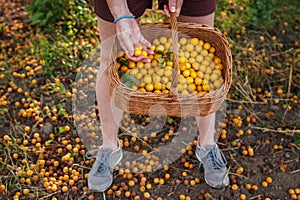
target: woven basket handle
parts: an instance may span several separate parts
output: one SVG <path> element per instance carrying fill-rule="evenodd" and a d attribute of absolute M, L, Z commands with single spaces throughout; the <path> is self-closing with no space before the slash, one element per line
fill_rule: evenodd
<path fill-rule="evenodd" d="M 173 68 L 172 79 L 172 83 L 170 91 L 170 96 L 173 98 L 177 98 L 177 93 L 178 75 L 179 64 L 178 51 L 178 38 L 177 23 L 177 19 L 176 12 L 171 12 L 170 15 L 170 25 L 172 32 L 172 42 L 173 60 Z"/>

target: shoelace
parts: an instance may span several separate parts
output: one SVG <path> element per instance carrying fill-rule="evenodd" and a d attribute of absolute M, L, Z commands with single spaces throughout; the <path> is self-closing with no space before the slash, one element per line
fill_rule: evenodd
<path fill-rule="evenodd" d="M 211 168 L 215 170 L 220 169 L 227 165 L 227 163 L 226 159 L 224 155 L 221 151 L 219 151 L 221 156 L 221 158 L 218 158 L 217 154 L 218 150 L 214 149 L 210 151 L 207 156 L 208 162 Z"/>
<path fill-rule="evenodd" d="M 100 163 L 98 169 L 97 168 L 97 173 L 102 174 L 106 172 L 107 170 L 111 171 L 109 165 L 108 166 L 109 160 L 108 161 L 109 157 L 110 153 L 111 155 L 111 150 L 103 150 L 101 156 L 99 160 L 95 160 L 98 161 Z M 97 154 L 100 149 L 93 149 L 95 150 L 91 150 L 86 153 L 86 158 L 89 159 L 96 158 L 97 156 Z M 96 153 L 96 155 L 92 156 L 92 154 L 93 154 Z"/>

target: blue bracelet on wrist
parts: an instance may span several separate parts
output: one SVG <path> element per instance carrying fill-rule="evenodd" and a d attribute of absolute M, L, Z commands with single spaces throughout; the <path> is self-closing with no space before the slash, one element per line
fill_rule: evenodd
<path fill-rule="evenodd" d="M 131 15 L 127 16 L 121 16 L 115 19 L 113 23 L 115 24 L 119 21 L 123 19 L 130 18 L 135 18 L 135 16 Z"/>

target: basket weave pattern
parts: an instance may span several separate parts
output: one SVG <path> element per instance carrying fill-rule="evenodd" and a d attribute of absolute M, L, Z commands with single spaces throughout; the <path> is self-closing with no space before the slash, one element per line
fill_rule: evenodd
<path fill-rule="evenodd" d="M 116 45 L 114 45 L 113 51 L 111 54 L 111 59 L 109 71 L 109 87 L 111 95 L 117 107 L 131 114 L 144 115 L 149 115 L 151 110 L 151 115 L 164 115 L 176 117 L 197 116 L 204 116 L 217 111 L 224 100 L 230 88 L 232 80 L 232 58 L 229 44 L 225 36 L 217 29 L 209 26 L 192 23 L 186 23 L 176 22 L 176 28 L 179 34 L 183 34 L 188 36 L 197 38 L 210 43 L 216 50 L 215 55 L 219 57 L 224 67 L 222 72 L 224 83 L 218 90 L 212 91 L 206 94 L 199 95 L 191 94 L 180 94 L 175 91 L 170 91 L 170 94 L 156 94 L 148 92 L 144 92 L 136 91 L 128 87 L 120 81 L 118 70 L 116 63 L 117 53 Z M 151 30 L 154 29 L 158 30 L 171 29 L 170 24 L 156 23 L 152 23 L 150 24 L 145 24 L 141 25 L 141 30 L 143 33 L 144 37 L 151 41 Z M 151 109 L 151 107 L 158 104 L 165 108 L 162 111 L 161 107 L 157 107 L 157 109 Z M 173 74 L 173 80 L 172 85 L 176 85 L 178 84 L 173 84 L 176 79 Z"/>

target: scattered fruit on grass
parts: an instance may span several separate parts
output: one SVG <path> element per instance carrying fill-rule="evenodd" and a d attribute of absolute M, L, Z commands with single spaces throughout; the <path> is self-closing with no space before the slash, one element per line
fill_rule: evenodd
<path fill-rule="evenodd" d="M 248 155 L 251 157 L 255 156 L 254 155 L 254 151 L 252 147 L 251 146 L 247 146 Z"/>
<path fill-rule="evenodd" d="M 26 189 L 23 190 L 23 194 L 25 195 L 29 194 L 30 190 L 26 188 Z"/>
<path fill-rule="evenodd" d="M 261 185 L 263 186 L 261 187 L 268 187 L 268 183 L 266 181 L 262 181 Z"/>
<path fill-rule="evenodd" d="M 25 132 L 29 132 L 30 131 L 30 127 L 29 126 L 25 126 L 24 129 Z"/>
<path fill-rule="evenodd" d="M 158 179 L 157 177 L 153 179 L 154 184 L 158 184 L 159 182 L 159 177 Z"/>
<path fill-rule="evenodd" d="M 251 188 L 253 191 L 257 191 L 258 190 L 258 186 L 256 185 L 252 185 Z"/>
<path fill-rule="evenodd" d="M 279 150 L 283 148 L 283 147 L 284 146 L 275 144 L 273 147 L 274 150 Z"/>
<path fill-rule="evenodd" d="M 237 174 L 242 174 L 244 170 L 243 167 L 242 168 L 241 166 L 237 168 L 236 171 Z"/>
<path fill-rule="evenodd" d="M 295 194 L 295 190 L 294 189 L 290 189 L 289 188 L 288 193 L 291 195 Z"/>
<path fill-rule="evenodd" d="M 145 199 L 150 199 L 151 196 L 149 192 L 144 192 L 144 195 L 143 195 Z"/>
<path fill-rule="evenodd" d="M 68 192 L 68 190 L 69 190 L 67 186 L 63 186 L 61 190 L 63 191 L 61 192 Z"/>
<path fill-rule="evenodd" d="M 297 200 L 300 199 L 300 188 L 291 188 L 288 190 L 288 194 L 289 194 L 291 199 L 293 200 Z"/>
<path fill-rule="evenodd" d="M 162 185 L 165 183 L 164 179 L 162 178 L 159 179 L 159 184 Z"/>
<path fill-rule="evenodd" d="M 0 191 L 5 191 L 6 188 L 5 185 L 1 184 L 0 187 Z"/>
<path fill-rule="evenodd" d="M 11 139 L 8 135 L 4 135 L 3 138 L 4 141 L 7 141 Z"/>
<path fill-rule="evenodd" d="M 11 11 L 20 11 L 17 15 L 6 13 L 11 9 L 8 0 L 3 11 L 4 16 L 9 16 L 8 25 L 5 18 L 0 19 L 1 50 L 0 57 L 1 78 L 0 97 L 0 119 L 4 131 L 0 136 L 1 153 L 0 158 L 0 166 L 3 174 L 0 185 L 0 196 L 4 199 L 75 199 L 82 197 L 92 200 L 98 197 L 87 188 L 88 171 L 96 159 L 87 160 L 84 156 L 88 148 L 96 148 L 100 145 L 99 128 L 96 122 L 100 116 L 95 104 L 81 115 L 70 113 L 71 100 L 86 102 L 94 90 L 98 67 L 86 66 L 76 67 L 82 62 L 76 56 L 81 57 L 81 52 L 90 51 L 88 46 L 96 41 L 90 34 L 98 35 L 96 25 L 86 29 L 73 24 L 68 29 L 68 34 L 76 30 L 76 37 L 72 35 L 61 38 L 61 29 L 57 30 L 58 37 L 48 43 L 48 37 L 28 24 L 22 24 L 24 9 L 17 7 L 24 2 L 15 2 Z M 256 35 L 248 37 L 253 32 L 242 26 L 237 29 L 223 34 L 229 35 L 234 45 L 230 44 L 234 53 L 233 84 L 234 91 L 227 94 L 228 100 L 224 107 L 226 116 L 217 133 L 221 132 L 222 146 L 230 148 L 228 161 L 232 164 L 235 158 L 238 164 L 241 159 L 249 159 L 234 153 L 240 152 L 255 161 L 257 156 L 268 157 L 260 151 L 271 149 L 276 150 L 271 165 L 263 165 L 263 172 L 268 173 L 278 167 L 281 174 L 289 173 L 298 167 L 292 160 L 293 156 L 291 149 L 298 146 L 282 134 L 282 142 L 273 137 L 272 131 L 266 135 L 259 128 L 274 129 L 281 133 L 297 133 L 293 120 L 297 113 L 300 102 L 297 92 L 299 83 L 297 71 L 299 43 L 294 36 L 293 30 L 299 30 L 297 23 L 299 19 L 291 17 L 294 21 L 282 20 L 284 29 L 277 33 L 263 27 L 264 33 L 258 31 Z M 120 143 L 126 150 L 145 156 L 145 162 L 123 162 L 115 168 L 119 173 L 113 184 L 106 192 L 107 197 L 121 199 L 125 198 L 137 200 L 145 199 L 151 194 L 150 199 L 178 198 L 179 194 L 184 194 L 184 200 L 195 199 L 218 199 L 217 194 L 210 195 L 203 189 L 197 189 L 200 179 L 195 176 L 195 148 L 197 140 L 193 140 L 193 145 L 183 148 L 182 162 L 169 163 L 154 173 L 149 173 L 165 164 L 165 160 L 161 160 L 149 155 L 178 136 L 194 130 L 181 119 L 175 119 L 166 125 L 158 124 L 148 116 L 132 116 L 124 114 L 125 122 L 121 125 L 133 135 L 120 134 Z M 178 78 L 178 91 L 182 94 L 198 94 L 210 92 L 222 85 L 223 64 L 218 56 L 218 47 L 199 39 L 182 37 L 179 42 L 180 48 Z M 167 36 L 155 39 L 151 48 L 153 55 L 148 54 L 141 46 L 137 46 L 134 52 L 136 56 L 143 55 L 152 63 L 132 62 L 124 54 L 119 56 L 121 63 L 119 69 L 125 84 L 135 90 L 157 93 L 168 93 L 173 72 L 173 55 L 170 51 L 172 42 Z M 247 166 L 247 170 L 235 164 L 232 182 L 241 188 L 242 195 L 232 190 L 238 200 L 257 196 L 256 199 L 279 199 L 274 191 L 270 192 L 261 185 L 265 185 L 277 187 L 278 181 L 272 181 L 277 177 L 266 177 L 258 186 L 246 184 L 244 188 L 240 185 L 245 183 L 245 177 L 254 184 L 251 165 Z M 236 22 L 241 25 L 246 23 L 242 15 L 246 11 L 246 7 L 237 5 L 235 1 L 230 0 L 221 15 L 224 19 L 221 23 L 223 30 L 230 30 L 231 23 L 226 23 L 226 17 L 236 17 L 232 14 L 237 9 L 240 19 Z M 283 184 L 284 193 L 292 199 L 300 199 L 300 188 L 288 188 Z M 156 188 L 164 188 L 164 191 L 173 192 L 169 187 L 178 186 L 178 193 L 163 193 Z M 89 56 L 92 65 L 99 66 L 100 59 L 97 55 L 96 62 Z M 86 137 L 76 136 L 76 129 L 84 131 Z M 143 132 L 145 126 L 153 122 L 150 132 Z M 192 194 L 179 190 L 183 184 Z M 255 142 L 252 138 L 262 138 L 264 142 Z M 264 121 L 276 121 L 276 127 Z M 79 80 L 73 80 L 75 72 L 78 76 Z M 283 33 L 293 33 L 287 38 Z M 253 193 L 259 188 L 263 188 L 261 192 Z M 76 127 L 72 126 L 73 116 Z M 181 176 L 182 169 L 187 171 Z M 286 5 L 284 12 L 289 11 Z M 77 22 L 83 21 L 79 17 Z"/>
<path fill-rule="evenodd" d="M 270 177 L 266 177 L 266 182 L 270 184 L 271 183 L 273 182 L 272 178 Z"/>
<path fill-rule="evenodd" d="M 124 194 L 125 197 L 128 198 L 131 196 L 131 192 L 130 191 L 126 191 Z"/>
<path fill-rule="evenodd" d="M 131 188 L 132 187 L 135 185 L 135 182 L 132 180 L 129 180 L 128 184 Z"/>
<path fill-rule="evenodd" d="M 182 194 L 179 196 L 179 200 L 185 200 L 186 196 Z"/>
<path fill-rule="evenodd" d="M 245 148 L 243 151 L 242 149 L 242 153 L 244 156 L 248 155 L 248 152 Z"/>
<path fill-rule="evenodd" d="M 237 188 L 239 188 L 237 184 L 233 184 L 231 187 L 231 189 L 234 191 L 239 189 Z"/>
<path fill-rule="evenodd" d="M 240 200 L 246 200 L 246 195 L 244 194 L 240 194 Z"/>
<path fill-rule="evenodd" d="M 166 172 L 167 171 L 169 170 L 169 166 L 168 165 L 164 165 L 163 168 Z"/>
<path fill-rule="evenodd" d="M 194 180 L 190 180 L 190 184 L 191 186 L 195 186 L 196 182 Z"/>
<path fill-rule="evenodd" d="M 207 192 L 207 193 L 204 194 L 204 198 L 206 199 L 210 199 L 211 198 L 211 194 Z"/>

